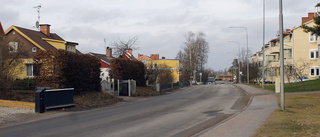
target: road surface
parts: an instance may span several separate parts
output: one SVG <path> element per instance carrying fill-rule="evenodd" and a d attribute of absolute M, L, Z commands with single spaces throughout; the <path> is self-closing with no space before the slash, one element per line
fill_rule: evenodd
<path fill-rule="evenodd" d="M 244 92 L 231 84 L 216 84 L 218 85 L 195 86 L 184 88 L 167 95 L 149 98 L 134 102 L 88 111 L 76 112 L 61 116 L 22 124 L 8 127 L 0 128 L 0 136 L 87 136 L 134 137 L 140 137 L 175 136 L 179 137 L 186 136 L 191 136 L 197 133 L 215 125 L 233 115 L 241 111 L 247 104 L 248 98 Z"/>

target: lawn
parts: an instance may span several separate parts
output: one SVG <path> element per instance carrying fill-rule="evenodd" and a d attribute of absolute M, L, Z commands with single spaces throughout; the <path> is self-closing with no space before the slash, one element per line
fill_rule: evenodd
<path fill-rule="evenodd" d="M 320 96 L 319 92 L 314 94 L 296 95 L 286 95 L 286 110 L 282 111 L 279 109 L 274 112 L 267 120 L 264 125 L 260 128 L 255 136 L 258 137 L 263 137 L 270 136 L 274 137 L 295 136 L 299 137 L 302 136 L 320 136 Z"/>
<path fill-rule="evenodd" d="M 285 92 L 299 92 L 316 91 L 320 91 L 320 79 L 316 79 L 318 80 L 311 80 L 302 82 L 290 83 L 285 84 L 284 89 L 285 87 Z M 274 93 L 275 89 L 275 87 L 272 83 L 272 85 L 266 85 L 263 87 L 267 90 L 273 91 Z M 262 86 L 254 84 L 256 85 L 252 85 L 258 88 L 262 88 L 260 87 Z"/>

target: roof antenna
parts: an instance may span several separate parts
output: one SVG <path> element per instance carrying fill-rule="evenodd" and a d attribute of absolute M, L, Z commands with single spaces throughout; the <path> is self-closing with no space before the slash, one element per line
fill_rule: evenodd
<path fill-rule="evenodd" d="M 319 17 L 320 11 L 319 13 L 320 3 L 318 3 L 315 7 L 315 12 Z"/>
<path fill-rule="evenodd" d="M 40 12 L 41 4 L 32 8 L 37 8 L 38 16 L 38 21 L 36 21 L 36 27 L 39 31 L 39 28 L 40 16 Z"/>

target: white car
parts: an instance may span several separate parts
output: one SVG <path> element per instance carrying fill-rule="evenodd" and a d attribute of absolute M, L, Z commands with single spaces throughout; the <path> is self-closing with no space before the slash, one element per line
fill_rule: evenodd
<path fill-rule="evenodd" d="M 310 80 L 308 77 L 304 76 L 302 76 L 302 81 L 306 81 Z M 301 78 L 297 77 L 296 81 L 294 82 L 301 82 Z"/>

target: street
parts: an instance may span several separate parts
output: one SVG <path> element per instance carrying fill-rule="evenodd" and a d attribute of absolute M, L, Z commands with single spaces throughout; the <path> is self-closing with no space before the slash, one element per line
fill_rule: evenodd
<path fill-rule="evenodd" d="M 147 137 L 154 136 L 191 136 L 215 125 L 242 110 L 247 104 L 249 99 L 244 92 L 231 84 L 222 84 L 220 85 L 209 85 L 193 86 L 175 91 L 168 95 L 153 97 L 130 103 L 126 103 L 114 106 L 88 111 L 78 112 L 74 112 L 63 116 L 26 123 L 9 127 L 0 128 L 0 136 L 99 136 L 122 137 L 139 137 L 143 136 Z"/>

